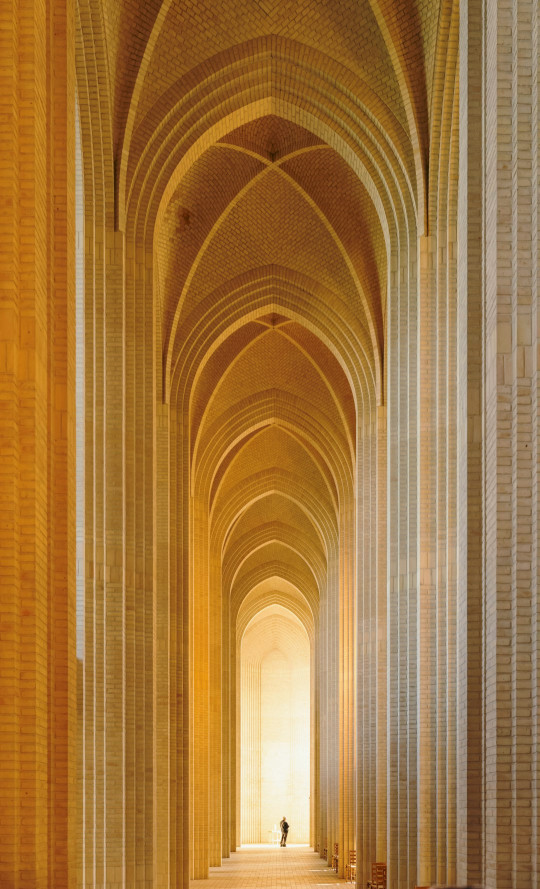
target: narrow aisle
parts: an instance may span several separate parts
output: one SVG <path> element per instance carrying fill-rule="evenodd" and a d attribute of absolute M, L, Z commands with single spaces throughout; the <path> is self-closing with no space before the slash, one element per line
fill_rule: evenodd
<path fill-rule="evenodd" d="M 339 878 L 323 860 L 307 846 L 289 846 L 283 849 L 278 846 L 245 846 L 225 860 L 222 867 L 210 868 L 209 880 L 204 882 L 204 889 L 289 889 L 289 887 L 314 887 L 336 885 L 352 885 Z M 192 881 L 190 885 L 191 889 L 200 889 L 201 881 Z"/>

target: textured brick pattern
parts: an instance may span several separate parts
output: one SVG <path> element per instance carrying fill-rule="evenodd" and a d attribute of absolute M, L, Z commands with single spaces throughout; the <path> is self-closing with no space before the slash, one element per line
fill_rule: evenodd
<path fill-rule="evenodd" d="M 468 567 L 467 600 L 463 601 L 458 645 L 463 648 L 465 631 L 470 637 L 468 673 L 459 675 L 464 727 L 459 793 L 468 806 L 461 814 L 458 833 L 459 875 L 494 887 L 533 886 L 538 884 L 538 412 L 538 5 L 520 0 L 496 4 L 469 3 L 462 12 L 462 30 L 477 25 L 470 51 L 461 64 L 468 87 L 462 102 L 462 155 L 469 163 L 469 180 L 460 181 L 464 231 L 460 283 L 470 293 L 468 341 L 462 333 L 459 356 L 460 383 L 469 425 L 469 446 L 458 467 L 470 521 L 463 531 L 463 578 Z M 483 95 L 483 108 L 478 107 L 478 96 Z"/>
<path fill-rule="evenodd" d="M 484 320 L 486 384 L 484 389 L 486 506 L 485 643 L 487 672 L 484 689 L 486 705 L 485 750 L 488 778 L 486 782 L 485 881 L 497 886 L 533 886 L 540 876 L 531 856 L 538 800 L 529 782 L 538 752 L 538 732 L 531 719 L 533 703 L 538 694 L 532 643 L 538 641 L 538 625 L 535 614 L 538 591 L 536 559 L 539 507 L 536 486 L 538 463 L 533 464 L 533 424 L 538 405 L 538 349 L 532 339 L 532 330 L 537 329 L 538 277 L 537 171 L 538 141 L 530 122 L 538 120 L 538 48 L 533 42 L 540 15 L 536 3 L 520 2 L 500 9 L 497 23 L 488 22 L 487 61 L 500 68 L 496 92 L 490 84 L 486 98 L 490 124 L 486 137 L 486 265 L 484 299 Z M 511 73 L 503 69 L 508 30 L 512 36 L 513 63 Z M 500 205 L 510 190 L 512 211 Z M 491 169 L 497 169 L 497 186 L 492 182 Z M 512 127 L 508 127 L 506 111 L 511 115 Z M 537 210 L 531 220 L 531 202 Z"/>
<path fill-rule="evenodd" d="M 261 608 L 278 605 L 309 621 L 312 649 L 311 840 L 320 851 L 339 842 L 341 869 L 350 849 L 357 848 L 359 883 L 369 876 L 371 861 L 388 861 L 389 886 L 403 888 L 456 879 L 518 886 L 535 854 L 536 786 L 526 795 L 520 774 L 523 767 L 536 779 L 535 220 L 529 251 L 515 233 L 524 233 L 534 204 L 520 160 L 526 157 L 533 183 L 536 122 L 528 142 L 526 120 L 535 118 L 537 21 L 524 45 L 524 22 L 533 22 L 532 4 L 378 1 L 327 5 L 286 3 L 147 3 L 138 29 L 128 4 L 80 3 L 80 84 L 88 236 L 87 255 L 88 378 L 94 382 L 87 398 L 87 539 L 85 714 L 87 834 L 80 879 L 88 886 L 134 883 L 140 887 L 198 878 L 233 852 L 241 838 L 240 636 Z M 497 78 L 483 77 L 483 21 L 493 71 L 501 68 L 501 97 L 511 78 L 511 177 L 503 149 L 498 165 L 480 130 Z M 484 262 L 489 224 L 499 228 L 500 266 L 514 269 L 514 323 L 504 322 L 498 348 L 513 356 L 497 364 L 490 325 L 497 316 L 484 293 L 497 293 L 495 263 Z M 510 253 L 503 252 L 502 222 L 494 223 L 494 208 L 508 205 Z M 492 34 L 511 36 L 510 58 L 524 61 L 509 70 Z M 508 510 L 512 511 L 513 543 L 505 544 Z M 525 864 L 505 846 L 507 829 Z M 533 475 L 532 502 L 519 479 Z M 530 580 L 524 579 L 525 549 L 530 548 Z M 461 94 L 457 93 L 458 49 L 461 40 Z M 511 626 L 503 621 L 510 593 Z"/>
<path fill-rule="evenodd" d="M 346 885 L 343 879 L 338 878 L 331 869 L 314 854 L 311 849 L 288 845 L 286 850 L 278 848 L 245 847 L 234 853 L 221 869 L 211 868 L 208 881 L 205 885 L 210 889 L 247 889 L 255 885 L 267 889 L 285 889 L 289 887 L 316 887 L 324 885 Z M 194 889 L 201 884 L 194 882 L 190 884 Z"/>
<path fill-rule="evenodd" d="M 387 862 L 389 889 L 462 881 L 503 889 L 533 889 L 539 880 L 538 359 L 538 6 L 533 0 L 149 0 L 5 1 L 0 9 L 0 153 L 1 667 L 0 882 L 5 886 L 165 889 L 209 876 L 220 886 L 338 883 L 350 850 L 358 851 L 358 885 L 364 885 L 374 860 Z M 234 852 L 242 838 L 242 690 L 247 680 L 241 645 L 265 609 L 292 614 L 309 655 L 309 839 L 319 855 L 339 844 L 338 878 L 308 850 Z M 75 257 L 83 328 L 84 424 L 78 431 L 79 497 L 75 516 Z M 74 224 L 75 74 L 80 125 L 77 238 Z M 250 666 L 275 642 L 273 617 Z M 251 681 L 251 736 L 257 738 L 257 684 Z"/>
<path fill-rule="evenodd" d="M 0 812 L 0 884 L 15 889 L 26 887 L 73 886 L 75 879 L 76 802 L 75 797 L 75 503 L 74 250 L 74 173 L 74 104 L 73 23 L 70 3 L 15 2 L 3 4 L 0 13 L 0 102 L 1 106 L 0 181 L 2 216 L 0 224 L 0 581 Z"/>

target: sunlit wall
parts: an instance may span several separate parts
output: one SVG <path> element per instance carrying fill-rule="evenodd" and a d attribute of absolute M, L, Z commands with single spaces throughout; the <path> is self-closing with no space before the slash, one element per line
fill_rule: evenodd
<path fill-rule="evenodd" d="M 264 609 L 249 623 L 242 640 L 241 654 L 241 843 L 264 843 L 272 841 L 272 831 L 284 815 L 290 825 L 289 842 L 294 843 L 309 843 L 310 748 L 310 645 L 307 633 L 300 620 L 283 607 L 275 605 Z"/>

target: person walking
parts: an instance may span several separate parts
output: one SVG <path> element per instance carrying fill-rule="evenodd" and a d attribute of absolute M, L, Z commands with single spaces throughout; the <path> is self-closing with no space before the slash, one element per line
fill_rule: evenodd
<path fill-rule="evenodd" d="M 281 833 L 281 838 L 280 847 L 286 847 L 287 836 L 289 829 L 289 825 L 286 820 L 284 815 L 280 823 Z"/>

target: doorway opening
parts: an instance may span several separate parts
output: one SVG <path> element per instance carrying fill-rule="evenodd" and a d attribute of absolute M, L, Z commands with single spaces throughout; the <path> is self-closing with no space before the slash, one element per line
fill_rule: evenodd
<path fill-rule="evenodd" d="M 290 826 L 289 838 L 290 844 L 308 844 L 310 840 L 311 710 L 310 640 L 304 625 L 292 612 L 280 605 L 271 605 L 261 610 L 248 624 L 241 641 L 241 682 L 240 686 L 241 706 L 241 844 L 279 843 L 279 822 L 285 816 Z"/>

